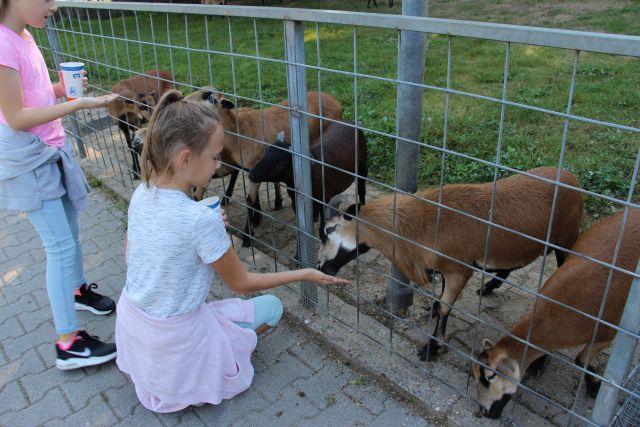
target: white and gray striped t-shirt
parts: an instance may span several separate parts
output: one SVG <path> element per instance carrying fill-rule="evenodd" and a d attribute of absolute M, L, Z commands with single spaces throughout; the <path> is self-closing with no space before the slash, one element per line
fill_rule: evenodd
<path fill-rule="evenodd" d="M 205 301 L 215 273 L 209 264 L 219 259 L 230 248 L 230 241 L 219 213 L 190 199 L 182 191 L 149 187 L 142 183 L 134 192 L 128 209 L 127 275 L 123 293 L 141 309 L 154 317 L 172 317 L 190 312 Z"/>

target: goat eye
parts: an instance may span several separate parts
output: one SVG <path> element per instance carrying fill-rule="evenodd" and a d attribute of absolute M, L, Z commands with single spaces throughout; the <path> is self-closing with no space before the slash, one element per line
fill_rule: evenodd
<path fill-rule="evenodd" d="M 335 226 L 326 227 L 325 230 L 325 234 L 327 234 L 327 235 L 332 233 L 336 230 L 337 226 L 338 225 L 333 225 Z"/>
<path fill-rule="evenodd" d="M 493 382 L 496 378 L 497 374 L 496 372 L 492 372 L 491 375 L 487 376 L 487 379 L 489 383 Z"/>
<path fill-rule="evenodd" d="M 130 104 L 134 104 L 134 101 L 130 99 L 126 99 L 125 97 L 124 101 L 125 103 Z"/>

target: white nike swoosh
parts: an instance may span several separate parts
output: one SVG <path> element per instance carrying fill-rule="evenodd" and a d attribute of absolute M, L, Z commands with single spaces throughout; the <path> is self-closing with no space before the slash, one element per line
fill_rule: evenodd
<path fill-rule="evenodd" d="M 91 351 L 86 346 L 83 352 L 78 352 L 67 350 L 67 354 L 68 353 L 83 357 L 87 357 L 91 355 Z"/>

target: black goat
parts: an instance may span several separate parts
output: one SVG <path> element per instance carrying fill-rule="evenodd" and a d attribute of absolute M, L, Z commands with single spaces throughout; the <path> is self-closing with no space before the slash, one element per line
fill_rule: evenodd
<path fill-rule="evenodd" d="M 366 183 L 365 179 L 368 173 L 367 164 L 367 152 L 366 139 L 362 130 L 343 123 L 334 122 L 329 124 L 318 138 L 311 143 L 310 154 L 312 159 L 311 172 L 314 221 L 320 219 L 320 234 L 324 233 L 324 215 L 322 215 L 322 205 L 314 200 L 327 202 L 335 195 L 342 193 L 352 184 L 356 173 L 359 202 L 365 204 Z M 284 141 L 284 132 L 278 135 L 277 141 L 266 148 L 264 156 L 249 173 L 249 179 L 254 182 L 283 182 L 287 187 L 287 191 L 292 201 L 292 206 L 295 212 L 295 200 L 293 162 L 293 155 L 291 151 L 290 144 Z"/>

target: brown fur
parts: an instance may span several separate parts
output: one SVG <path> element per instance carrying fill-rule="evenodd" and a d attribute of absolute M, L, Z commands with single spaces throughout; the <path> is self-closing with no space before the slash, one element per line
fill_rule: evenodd
<path fill-rule="evenodd" d="M 142 108 L 140 104 L 145 104 L 152 108 L 154 107 L 163 93 L 174 87 L 172 74 L 168 71 L 156 70 L 148 70 L 142 75 L 137 75 L 129 79 L 122 80 L 113 85 L 112 92 L 120 94 L 121 98 L 113 101 L 107 105 L 109 115 L 115 118 L 129 123 L 137 127 L 149 119 L 151 112 Z"/>
<path fill-rule="evenodd" d="M 575 255 L 569 255 L 562 266 L 544 284 L 540 294 L 593 316 L 598 315 L 610 269 Z M 539 299 L 533 320 L 530 342 L 548 351 L 553 351 L 586 345 L 577 357 L 577 363 L 581 366 L 589 366 L 588 348 L 594 333 L 595 321 L 545 299 Z M 624 212 L 620 212 L 598 222 L 582 235 L 572 250 L 611 264 L 619 234 Z M 628 271 L 635 271 L 640 254 L 640 210 L 630 208 L 618 257 L 614 265 Z M 629 274 L 614 271 L 602 318 L 612 324 L 619 324 L 632 280 Z M 489 345 L 479 357 L 480 362 L 495 368 L 501 361 L 511 359 L 520 363 L 526 347 L 511 336 L 504 336 L 494 345 Z M 599 326 L 589 360 L 593 358 L 613 340 L 616 331 L 609 327 Z M 532 320 L 532 312 L 528 312 L 513 328 L 510 335 L 526 340 Z M 518 368 L 512 378 L 519 381 L 527 368 L 545 353 L 530 347 L 527 352 L 522 375 Z M 473 371 L 477 381 L 489 371 L 476 364 Z M 596 391 L 598 381 L 587 375 L 587 388 Z M 495 400 L 501 396 L 491 396 Z M 480 392 L 491 393 L 486 389 Z"/>
<path fill-rule="evenodd" d="M 143 124 L 149 121 L 153 109 L 163 94 L 168 90 L 174 88 L 173 76 L 169 71 L 155 70 L 148 70 L 142 75 L 137 75 L 129 79 L 122 80 L 112 86 L 112 93 L 117 93 L 121 96 L 107 105 L 107 109 L 110 116 L 115 119 L 124 136 L 132 157 L 132 171 L 135 179 L 140 177 L 140 167 L 137 153 L 133 149 L 133 132 Z"/>
<path fill-rule="evenodd" d="M 289 109 L 273 106 L 262 110 L 249 108 L 231 109 L 222 107 L 223 94 L 215 93 L 217 101 L 217 110 L 225 131 L 224 147 L 229 151 L 234 162 L 241 165 L 246 169 L 252 169 L 258 161 L 262 159 L 266 144 L 270 144 L 275 141 L 279 132 L 285 131 L 285 141 L 290 141 L 290 118 Z M 322 92 L 322 116 L 329 119 L 338 120 L 342 118 L 342 106 L 334 97 Z M 309 92 L 307 98 L 307 109 L 310 114 L 320 115 L 319 92 Z M 308 117 L 309 140 L 318 138 L 320 131 L 320 120 L 314 117 Z M 283 107 L 288 107 L 288 100 L 280 103 Z M 188 97 L 197 97 L 201 89 Z M 323 127 L 327 126 L 330 122 L 323 122 Z M 240 135 L 239 140 L 236 134 Z"/>
<path fill-rule="evenodd" d="M 483 265 L 488 225 L 441 207 L 437 246 L 436 239 L 436 220 L 439 207 L 407 195 L 388 195 L 362 206 L 359 213 L 359 243 L 378 250 L 389 260 L 393 260 L 393 236 L 378 229 L 394 230 L 392 219 L 395 211 L 397 233 L 428 248 L 433 248 L 459 261 L 455 262 L 421 248 L 415 244 L 396 239 L 395 266 L 412 281 L 422 287 L 430 284 L 430 271 L 440 272 L 443 277 L 443 292 L 437 313 L 439 317 L 434 335 L 443 342 L 448 316 L 452 305 L 474 271 L 461 263 Z M 545 241 L 555 186 L 520 174 L 498 180 L 492 222 Z M 518 235 L 492 227 L 486 266 L 487 270 L 510 270 L 526 266 L 544 253 L 544 246 Z M 577 239 L 582 216 L 583 198 L 579 192 L 559 187 L 550 242 L 564 248 L 570 248 Z M 491 203 L 493 183 L 447 185 L 443 187 L 442 205 L 488 220 Z M 556 180 L 557 168 L 542 167 L 527 171 L 531 174 L 553 180 Z M 439 192 L 438 188 L 417 192 L 417 196 L 437 203 Z M 579 188 L 579 181 L 567 171 L 562 171 L 560 182 Z M 355 236 L 355 221 L 346 221 L 340 234 Z M 429 344 L 429 356 L 442 346 L 433 339 Z M 422 359 L 427 356 L 425 347 L 420 355 Z M 333 225 L 331 221 L 327 221 L 327 229 Z M 398 199 L 394 210 L 394 198 Z M 372 228 L 367 222 L 377 225 Z"/>
<path fill-rule="evenodd" d="M 236 108 L 219 92 L 212 88 L 203 88 L 188 96 L 189 100 L 208 99 L 217 111 L 225 130 L 224 148 L 228 151 L 233 161 L 247 171 L 251 169 L 263 158 L 266 145 L 275 142 L 279 132 L 285 131 L 285 140 L 290 141 L 290 109 L 273 106 L 262 110 L 249 108 Z M 342 107 L 338 100 L 329 94 L 316 92 L 309 92 L 307 96 L 307 111 L 312 114 L 339 121 L 342 117 Z M 252 232 L 251 225 L 256 226 L 260 223 L 260 210 L 258 196 L 260 184 L 250 183 L 250 195 L 247 197 L 248 209 L 247 221 L 244 229 L 243 246 L 248 247 L 251 243 L 250 236 Z M 316 139 L 320 132 L 320 120 L 314 117 L 307 118 L 310 141 Z M 276 208 L 281 208 L 282 202 L 278 187 L 276 187 Z M 286 108 L 289 102 L 285 100 L 279 104 Z M 325 120 L 323 127 L 327 126 L 330 122 Z M 320 114 L 320 101 L 322 105 L 322 114 Z"/>

